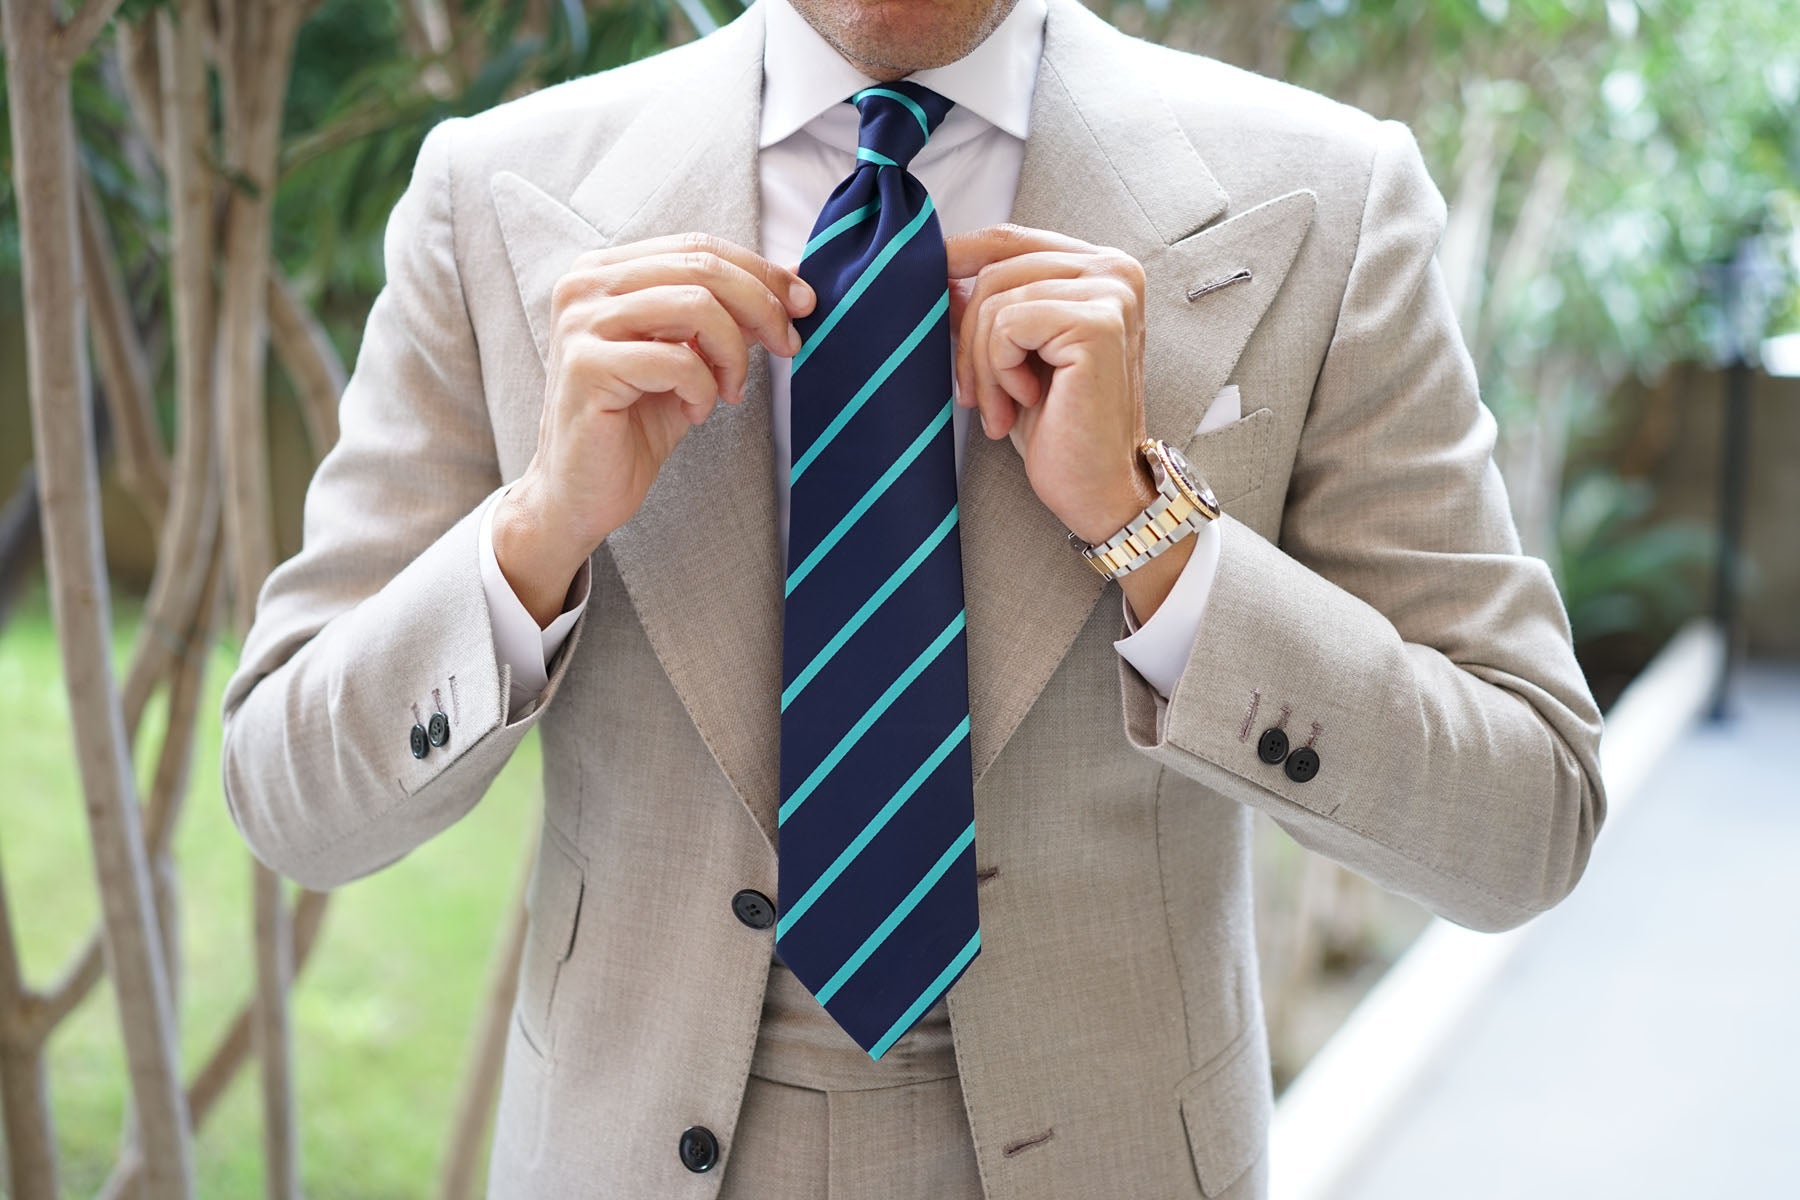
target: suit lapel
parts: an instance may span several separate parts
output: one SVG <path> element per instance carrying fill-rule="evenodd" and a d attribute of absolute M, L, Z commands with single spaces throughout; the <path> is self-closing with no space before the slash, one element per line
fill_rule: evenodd
<path fill-rule="evenodd" d="M 1044 47 L 1032 101 L 1029 139 L 1011 219 L 1016 224 L 1056 231 L 1131 253 L 1146 266 L 1148 344 L 1159 349 L 1146 364 L 1146 432 L 1185 444 L 1201 408 L 1225 383 L 1247 339 L 1278 288 L 1310 219 L 1310 193 L 1282 210 L 1289 219 L 1240 226 L 1241 217 L 1206 228 L 1227 210 L 1229 199 L 1138 64 L 1123 55 L 1127 39 L 1075 0 L 1049 0 Z M 1006 743 L 1090 617 L 1100 596 L 1118 596 L 1068 545 L 1065 528 L 1035 496 L 1012 440 L 991 441 L 972 425 L 965 453 L 961 525 L 969 654 L 972 760 L 977 783 Z M 1244 258 L 1260 267 L 1249 283 L 1220 289 L 1200 325 L 1186 294 L 1209 271 Z M 1272 227 L 1286 253 L 1262 248 Z"/>
<path fill-rule="evenodd" d="M 767 351 L 753 342 L 743 404 L 718 406 L 706 422 L 688 432 L 670 456 L 634 517 L 610 535 L 600 551 L 611 555 L 654 652 L 731 785 L 774 847 L 779 786 L 778 770 L 782 573 L 775 501 Z M 667 82 L 586 175 L 565 204 L 510 172 L 495 175 L 492 188 L 508 251 L 541 358 L 547 357 L 551 288 L 575 256 L 588 250 L 686 230 L 707 231 L 753 249 L 760 247 L 757 160 L 764 16 L 757 5 L 708 37 L 670 51 Z"/>

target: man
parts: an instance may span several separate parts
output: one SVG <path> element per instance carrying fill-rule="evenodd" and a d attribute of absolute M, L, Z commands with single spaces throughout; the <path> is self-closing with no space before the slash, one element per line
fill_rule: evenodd
<path fill-rule="evenodd" d="M 490 1192 L 503 1196 L 1255 1197 L 1265 1193 L 1270 1082 L 1250 910 L 1251 810 L 1265 811 L 1303 843 L 1469 927 L 1505 929 L 1558 902 L 1578 881 L 1603 814 L 1596 713 L 1546 566 L 1521 554 L 1491 451 L 1494 435 L 1432 257 L 1445 212 L 1407 130 L 1215 62 L 1123 36 L 1071 0 L 762 0 L 713 36 L 432 130 L 387 233 L 387 277 L 343 402 L 342 437 L 308 492 L 304 550 L 271 577 L 225 702 L 227 798 L 256 855 L 315 888 L 348 882 L 400 857 L 469 810 L 528 729 L 542 728 L 546 814 L 492 1155 Z"/>

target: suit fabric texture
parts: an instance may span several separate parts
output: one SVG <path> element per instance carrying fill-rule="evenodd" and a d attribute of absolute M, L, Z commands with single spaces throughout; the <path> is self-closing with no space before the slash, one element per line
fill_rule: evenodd
<path fill-rule="evenodd" d="M 960 504 L 982 953 L 947 996 L 957 1073 L 983 1193 L 992 1200 L 1264 1195 L 1271 1085 L 1252 924 L 1250 821 L 1263 811 L 1304 844 L 1464 925 L 1491 931 L 1517 925 L 1560 900 L 1581 876 L 1605 809 L 1597 756 L 1602 721 L 1572 654 L 1567 618 L 1545 563 L 1522 555 L 1492 450 L 1495 435 L 1433 257 L 1446 212 L 1408 130 L 1282 84 L 1119 33 L 1074 0 L 1050 0 L 1013 221 L 1124 249 L 1146 270 L 1146 430 L 1180 444 L 1223 503 L 1219 571 L 1186 667 L 1165 701 L 1110 645 L 1125 634 L 1117 594 L 1074 553 L 1007 440 L 969 437 Z M 467 813 L 528 730 L 541 730 L 545 813 L 492 1155 L 492 1194 L 510 1197 L 706 1196 L 722 1186 L 756 1047 L 774 936 L 732 915 L 740 888 L 776 895 L 782 589 L 763 349 L 753 345 L 746 404 L 720 407 L 676 447 L 638 513 L 592 556 L 590 602 L 556 657 L 540 701 L 510 721 L 477 562 L 483 506 L 531 460 L 545 390 L 553 284 L 583 251 L 697 230 L 756 247 L 762 4 L 711 36 L 433 128 L 386 231 L 386 276 L 342 403 L 341 437 L 308 490 L 302 551 L 270 576 L 225 699 L 225 788 L 235 822 L 259 859 L 310 887 L 341 885 L 394 861 Z M 1303 782 L 1257 754 L 1267 727 L 1318 756 Z M 698 1124 L 718 1135 L 719 1166 L 696 1175 L 677 1156 L 678 1137 Z M 449 717 L 449 741 L 416 759 L 408 731 L 436 710 Z M 1196 437 L 1206 404 L 1231 383 L 1245 415 Z"/>

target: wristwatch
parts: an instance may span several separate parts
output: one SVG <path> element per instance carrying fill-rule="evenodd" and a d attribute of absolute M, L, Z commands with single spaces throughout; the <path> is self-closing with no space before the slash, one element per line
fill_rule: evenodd
<path fill-rule="evenodd" d="M 1147 461 L 1159 493 L 1158 498 L 1107 540 L 1090 545 L 1070 530 L 1067 536 L 1092 566 L 1106 579 L 1116 579 L 1143 566 L 1187 535 L 1220 516 L 1220 509 L 1208 483 L 1174 446 L 1159 438 L 1146 438 L 1137 448 Z"/>

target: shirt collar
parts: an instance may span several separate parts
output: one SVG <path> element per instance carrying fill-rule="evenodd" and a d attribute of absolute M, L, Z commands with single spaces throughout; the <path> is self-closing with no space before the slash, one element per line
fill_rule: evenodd
<path fill-rule="evenodd" d="M 1012 10 L 984 41 L 962 58 L 945 65 L 915 72 L 907 78 L 931 89 L 994 126 L 1024 141 L 1027 136 L 1032 95 L 1043 45 L 1046 0 L 1015 0 Z M 765 0 L 764 90 L 762 98 L 759 149 L 780 142 L 858 90 L 876 82 L 850 65 L 786 0 Z"/>

